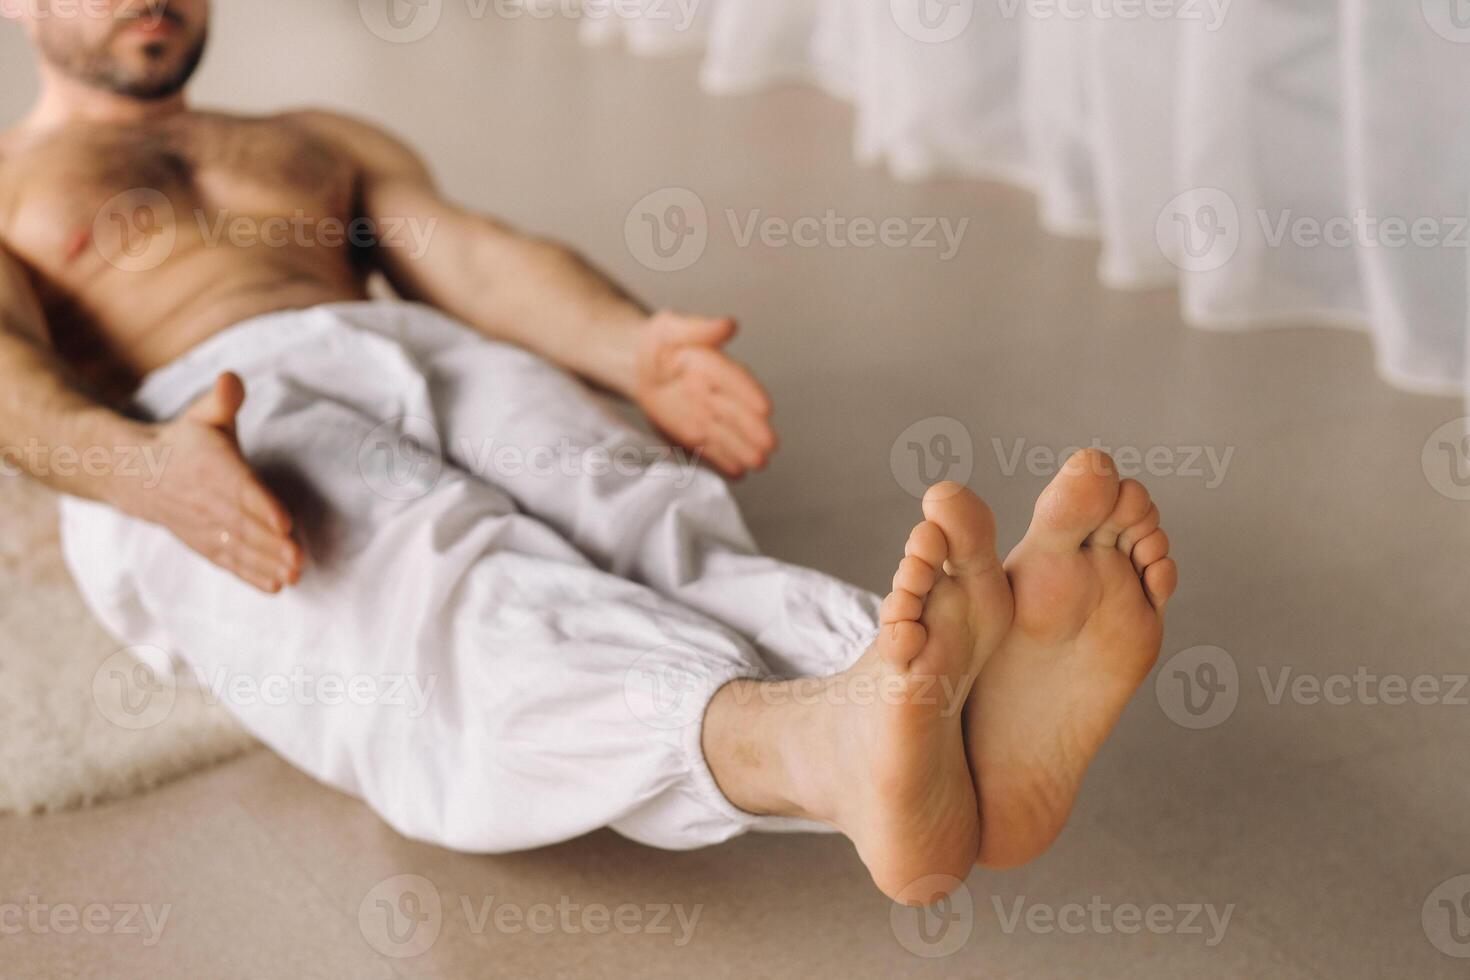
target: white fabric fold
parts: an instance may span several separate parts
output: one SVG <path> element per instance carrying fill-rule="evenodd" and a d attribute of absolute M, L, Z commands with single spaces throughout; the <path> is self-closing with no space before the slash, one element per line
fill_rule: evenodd
<path fill-rule="evenodd" d="M 825 576 L 759 555 L 723 479 L 632 429 L 577 380 L 520 348 L 491 342 L 427 307 L 401 303 L 348 303 L 273 314 L 233 327 L 147 379 L 138 397 L 141 415 L 174 417 L 227 369 L 243 377 L 249 396 L 238 423 L 242 452 L 293 513 L 310 558 L 300 585 L 269 597 L 205 561 L 164 530 L 96 504 L 67 498 L 62 507 L 64 554 L 83 595 L 101 622 L 159 673 L 192 676 L 253 734 L 303 771 L 364 801 L 407 836 L 466 851 L 497 852 L 541 846 L 606 827 L 653 846 L 690 849 L 750 830 L 824 829 L 807 822 L 756 816 L 739 811 L 720 793 L 700 749 L 705 708 L 716 690 L 736 678 L 826 675 L 848 668 L 876 636 L 878 597 Z"/>

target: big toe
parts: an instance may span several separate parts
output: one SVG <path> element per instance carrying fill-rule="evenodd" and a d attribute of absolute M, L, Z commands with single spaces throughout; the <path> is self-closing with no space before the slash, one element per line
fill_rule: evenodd
<path fill-rule="evenodd" d="M 947 545 L 947 568 L 953 575 L 964 576 L 986 571 L 999 563 L 996 553 L 996 526 L 993 512 L 977 495 L 957 483 L 945 482 L 932 486 L 924 496 L 923 509 L 927 521 L 940 527 Z"/>
<path fill-rule="evenodd" d="M 1078 549 L 1106 521 L 1118 502 L 1120 486 L 1116 465 L 1108 454 L 1096 449 L 1084 449 L 1071 456 L 1037 500 L 1031 525 L 1026 535 L 1026 541 L 1050 550 L 1067 551 Z"/>

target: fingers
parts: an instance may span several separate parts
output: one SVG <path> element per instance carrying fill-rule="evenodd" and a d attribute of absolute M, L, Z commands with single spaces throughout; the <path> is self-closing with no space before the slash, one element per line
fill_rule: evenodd
<path fill-rule="evenodd" d="M 755 411 L 747 404 L 737 400 L 722 390 L 712 394 L 712 406 L 716 420 L 730 426 L 747 442 L 765 454 L 773 453 L 777 446 L 777 438 L 767 415 Z"/>
<path fill-rule="evenodd" d="M 715 395 L 715 401 L 697 428 L 693 439 L 688 441 L 709 462 L 728 477 L 741 477 L 748 471 L 763 469 L 776 446 L 776 438 L 768 423 L 744 406 L 727 401 L 722 404 Z"/>
<path fill-rule="evenodd" d="M 729 431 L 716 429 L 709 434 L 698 448 L 700 455 L 726 477 L 737 479 L 744 476 L 749 470 L 758 468 L 764 464 L 758 453 Z"/>
<path fill-rule="evenodd" d="M 243 459 L 239 458 L 233 495 L 222 487 L 209 508 L 200 532 L 205 556 L 263 591 L 273 593 L 300 581 L 305 561 L 303 549 L 291 536 L 292 521 L 284 506 L 260 482 Z"/>
<path fill-rule="evenodd" d="M 242 549 L 248 553 L 249 564 L 260 569 L 286 585 L 293 585 L 299 582 L 304 563 L 304 553 L 299 544 L 288 536 L 275 533 L 257 521 L 246 519 L 239 525 L 238 536 Z"/>
<path fill-rule="evenodd" d="M 183 535 L 187 543 L 210 561 L 264 592 L 275 593 L 299 582 L 304 564 L 304 553 L 299 544 L 288 536 L 276 532 L 256 518 L 222 501 L 219 506 L 197 516 L 190 531 Z"/>
<path fill-rule="evenodd" d="M 241 483 L 237 502 L 244 513 L 252 517 L 277 535 L 283 537 L 289 535 L 292 529 L 292 520 L 286 508 L 251 475 Z"/>
<path fill-rule="evenodd" d="M 738 443 L 750 465 L 754 468 L 762 468 L 777 448 L 778 440 L 767 418 L 752 411 L 745 405 L 724 394 L 718 393 L 713 396 L 713 427 L 727 430 L 727 434 Z"/>
<path fill-rule="evenodd" d="M 232 544 L 220 546 L 216 553 L 209 557 L 212 562 L 258 590 L 271 594 L 278 594 L 288 583 L 285 578 L 263 553 L 247 547 L 236 547 Z"/>

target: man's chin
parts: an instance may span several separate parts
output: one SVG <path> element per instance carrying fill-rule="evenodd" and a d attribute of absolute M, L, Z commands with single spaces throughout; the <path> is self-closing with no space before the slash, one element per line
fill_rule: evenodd
<path fill-rule="evenodd" d="M 188 79 L 176 72 L 166 73 L 152 72 L 113 72 L 104 77 L 89 79 L 91 84 L 112 94 L 144 102 L 163 101 L 176 95 L 184 89 Z"/>
<path fill-rule="evenodd" d="M 153 86 L 145 85 L 116 87 L 112 89 L 114 94 L 123 96 L 139 102 L 150 103 L 162 102 L 174 97 L 184 90 L 185 86 L 175 84 L 167 86 Z"/>
<path fill-rule="evenodd" d="M 162 101 L 174 97 L 183 91 L 195 73 L 202 58 L 204 44 L 202 38 L 184 50 L 168 50 L 175 45 L 168 42 L 152 42 L 143 48 L 114 59 L 114 69 L 99 80 L 113 93 L 146 102 Z"/>

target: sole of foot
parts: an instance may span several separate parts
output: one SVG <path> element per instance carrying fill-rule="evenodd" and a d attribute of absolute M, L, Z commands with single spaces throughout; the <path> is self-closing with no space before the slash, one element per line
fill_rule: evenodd
<path fill-rule="evenodd" d="M 1156 660 L 1162 640 L 1164 609 L 1177 585 L 1178 574 L 1157 509 L 1144 487 L 1134 480 L 1120 481 L 1112 458 L 1098 450 L 1085 450 L 1071 457 L 1038 500 L 1029 530 L 1004 563 L 1015 601 L 1012 629 L 988 661 L 965 711 L 966 741 L 983 832 L 977 863 L 990 868 L 1015 867 L 1036 858 L 1052 844 L 1065 825 L 1090 764 Z"/>
<path fill-rule="evenodd" d="M 881 614 L 880 635 L 851 670 L 823 682 L 832 696 L 824 707 L 822 740 L 836 756 L 808 776 L 824 803 L 817 814 L 842 830 L 853 842 L 878 887 L 893 900 L 909 905 L 929 905 L 957 886 L 973 868 L 980 844 L 979 812 L 964 745 L 964 709 L 978 675 L 1012 625 L 1011 590 L 995 550 L 995 522 L 990 510 L 977 496 L 955 483 L 933 486 L 923 500 L 925 520 L 912 530 Z"/>

